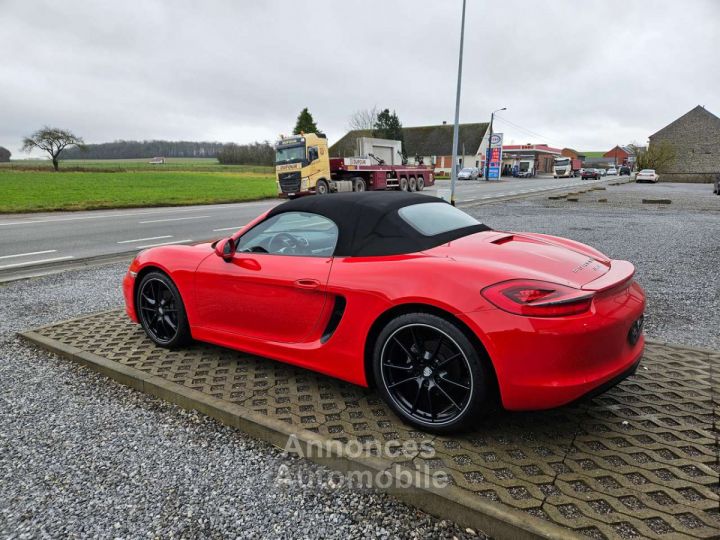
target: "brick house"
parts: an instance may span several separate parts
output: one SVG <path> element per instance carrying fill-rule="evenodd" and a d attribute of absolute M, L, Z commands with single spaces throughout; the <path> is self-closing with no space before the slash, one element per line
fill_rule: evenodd
<path fill-rule="evenodd" d="M 618 145 L 609 151 L 603 154 L 602 158 L 609 158 L 613 160 L 613 163 L 617 165 L 617 166 L 626 165 L 632 166 L 635 160 L 634 152 L 627 146 L 622 146 Z"/>
<path fill-rule="evenodd" d="M 650 147 L 663 141 L 667 142 L 673 145 L 676 155 L 675 162 L 661 172 L 661 180 L 672 182 L 712 182 L 714 174 L 720 173 L 720 119 L 699 105 L 690 111 L 650 136 Z"/>
<path fill-rule="evenodd" d="M 443 125 L 411 127 L 403 127 L 404 148 L 409 164 L 417 164 L 416 157 L 420 158 L 426 165 L 434 165 L 437 174 L 449 174 L 451 170 L 452 156 L 453 124 L 441 124 Z M 460 167 L 482 167 L 484 162 L 481 151 L 488 143 L 483 144 L 489 123 L 459 124 L 458 157 Z M 351 130 L 329 148 L 330 156 L 347 157 L 356 155 L 356 141 L 358 137 L 372 137 L 372 130 Z"/>

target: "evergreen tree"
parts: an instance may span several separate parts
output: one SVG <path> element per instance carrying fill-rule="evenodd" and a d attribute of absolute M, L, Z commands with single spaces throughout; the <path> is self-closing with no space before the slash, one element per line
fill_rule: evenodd
<path fill-rule="evenodd" d="M 395 111 L 391 112 L 387 109 L 383 109 L 377 116 L 373 132 L 373 136 L 378 138 L 394 140 L 398 140 L 402 142 L 402 147 L 403 157 L 405 157 L 404 139 L 402 125 Z"/>
<path fill-rule="evenodd" d="M 306 106 L 299 114 L 293 133 L 293 134 L 298 135 L 302 132 L 303 133 L 318 133 L 319 131 L 317 126 L 311 114 Z"/>

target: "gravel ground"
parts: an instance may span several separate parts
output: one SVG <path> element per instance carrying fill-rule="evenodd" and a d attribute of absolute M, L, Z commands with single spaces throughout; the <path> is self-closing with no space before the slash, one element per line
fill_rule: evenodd
<path fill-rule="evenodd" d="M 15 332 L 91 312 L 116 307 L 121 303 L 120 280 L 126 265 L 114 265 L 0 286 L 0 498 L 0 538 L 72 537 L 269 538 L 478 538 L 450 522 L 437 519 L 376 492 L 332 488 L 330 471 L 303 460 L 284 456 L 281 451 L 195 413 L 188 412 L 115 383 L 92 372 L 30 346 L 15 337 Z M 315 478 L 319 472 L 327 481 L 317 487 L 307 487 L 297 478 Z"/>
<path fill-rule="evenodd" d="M 0 286 L 0 486 L 0 538 L 65 537 L 316 537 L 339 538 L 384 537 L 474 537 L 450 522 L 440 521 L 375 492 L 331 488 L 328 483 L 313 488 L 277 479 L 281 470 L 292 479 L 328 471 L 306 461 L 285 457 L 279 450 L 208 419 L 128 389 L 55 356 L 30 347 L 16 338 L 14 332 L 121 305 L 119 281 L 126 265 L 113 265 Z M 720 213 L 709 200 L 693 204 L 705 192 L 680 189 L 686 202 L 662 208 L 636 204 L 646 189 L 627 185 L 581 196 L 579 203 L 547 201 L 546 197 L 486 205 L 469 210 L 497 229 L 543 232 L 565 236 L 593 245 L 613 257 L 633 260 L 649 297 L 647 331 L 649 338 L 720 349 L 717 325 L 720 302 L 717 277 L 720 247 L 717 235 Z M 665 196 L 670 188 L 658 185 L 652 195 Z M 610 204 L 597 203 L 596 194 L 607 193 Z"/>
<path fill-rule="evenodd" d="M 684 345 L 720 349 L 719 315 L 720 311 L 720 197 L 713 195 L 711 184 L 632 184 L 608 187 L 606 191 L 592 191 L 578 196 L 578 202 L 548 200 L 548 195 L 463 209 L 494 228 L 502 230 L 538 232 L 566 237 L 591 245 L 613 258 L 632 261 L 636 267 L 636 278 L 646 291 L 648 298 L 645 333 L 650 338 Z M 670 198 L 671 205 L 642 205 L 642 198 Z M 608 203 L 596 202 L 600 198 L 608 198 Z"/>

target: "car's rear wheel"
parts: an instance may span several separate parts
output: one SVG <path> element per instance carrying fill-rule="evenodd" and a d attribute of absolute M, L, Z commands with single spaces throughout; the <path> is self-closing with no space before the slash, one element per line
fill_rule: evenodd
<path fill-rule="evenodd" d="M 475 347 L 459 327 L 446 319 L 427 313 L 410 313 L 395 318 L 380 332 L 374 348 L 373 365 L 375 380 L 380 394 L 397 415 L 409 424 L 422 429 L 439 433 L 447 433 L 467 428 L 480 417 L 486 404 L 489 379 L 486 366 Z"/>
<path fill-rule="evenodd" d="M 184 345 L 190 341 L 191 337 L 190 329 L 181 295 L 172 281 L 165 273 L 154 271 L 144 275 L 137 289 L 136 305 L 139 320 L 148 337 L 159 346 L 167 348 L 175 348 Z"/>

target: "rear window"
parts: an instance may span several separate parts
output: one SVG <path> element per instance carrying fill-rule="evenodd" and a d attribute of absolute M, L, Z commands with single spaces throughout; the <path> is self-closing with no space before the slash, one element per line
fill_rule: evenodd
<path fill-rule="evenodd" d="M 416 204 L 404 207 L 398 210 L 400 217 L 417 231 L 426 236 L 433 236 L 454 230 L 480 224 L 480 222 L 471 216 L 451 205 L 443 202 L 432 202 Z"/>

